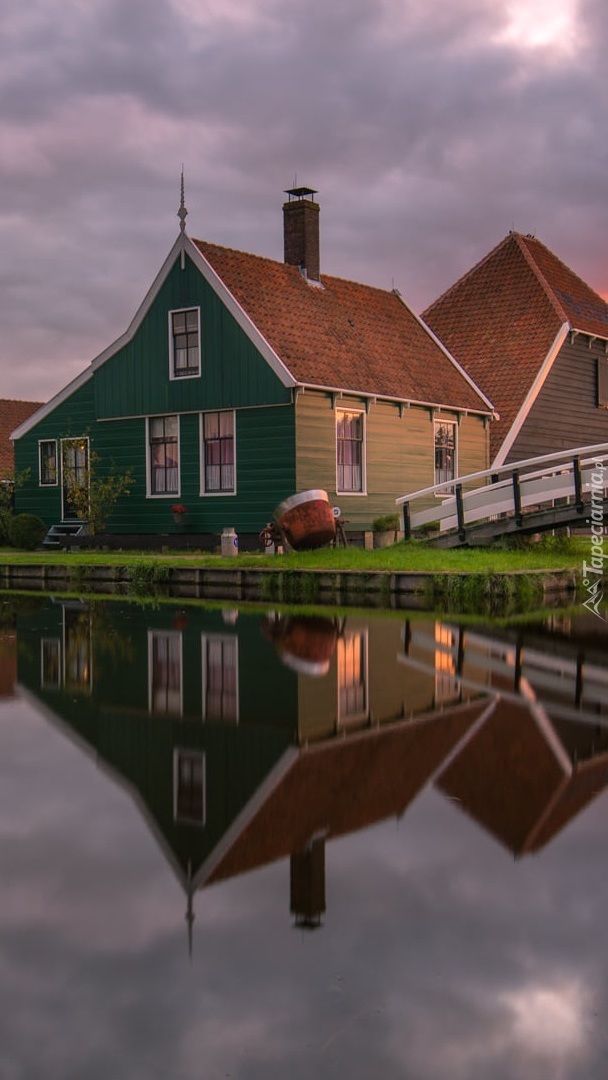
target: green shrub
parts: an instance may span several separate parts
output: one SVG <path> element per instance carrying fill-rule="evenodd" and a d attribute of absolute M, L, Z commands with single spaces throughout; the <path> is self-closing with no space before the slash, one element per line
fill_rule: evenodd
<path fill-rule="evenodd" d="M 10 532 L 13 516 L 9 509 L 0 508 L 0 546 L 5 546 L 11 543 Z"/>
<path fill-rule="evenodd" d="M 394 531 L 400 529 L 400 520 L 398 514 L 394 513 L 383 515 L 374 519 L 372 523 L 372 528 L 374 532 Z"/>
<path fill-rule="evenodd" d="M 33 550 L 40 546 L 47 531 L 45 523 L 37 516 L 27 513 L 22 513 L 12 518 L 10 526 L 10 543 L 16 548 L 26 550 Z"/>

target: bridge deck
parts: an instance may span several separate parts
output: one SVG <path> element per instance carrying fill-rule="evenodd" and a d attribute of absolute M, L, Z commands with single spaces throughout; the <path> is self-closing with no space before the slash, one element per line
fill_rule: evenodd
<path fill-rule="evenodd" d="M 437 546 L 450 547 L 466 544 L 483 544 L 510 533 L 540 532 L 558 527 L 587 525 L 608 520 L 608 442 L 537 457 L 457 478 L 451 490 L 443 483 L 401 497 L 395 501 L 403 507 L 405 535 L 422 534 L 435 527 L 439 532 L 429 540 Z"/>

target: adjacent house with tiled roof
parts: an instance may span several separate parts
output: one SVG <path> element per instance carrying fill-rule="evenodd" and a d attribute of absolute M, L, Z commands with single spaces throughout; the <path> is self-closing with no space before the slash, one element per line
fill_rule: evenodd
<path fill-rule="evenodd" d="M 14 433 L 17 467 L 30 470 L 32 481 L 18 492 L 19 509 L 34 512 L 51 525 L 70 518 L 69 484 L 86 478 L 89 457 L 94 451 L 100 466 L 132 471 L 131 491 L 117 505 L 107 526 L 110 532 L 138 537 L 172 533 L 201 547 L 227 526 L 235 526 L 243 547 L 253 545 L 277 503 L 293 493 L 311 488 L 325 489 L 355 532 L 369 529 L 375 516 L 393 511 L 396 496 L 489 465 L 489 430 L 494 408 L 475 383 L 397 294 L 319 273 L 319 207 L 310 188 L 291 189 L 284 207 L 284 263 L 190 239 L 185 230 L 185 208 L 182 201 L 180 234 L 127 331 L 74 380 Z M 174 524 L 171 509 L 176 502 L 187 508 L 180 524 Z"/>
<path fill-rule="evenodd" d="M 14 459 L 13 444 L 11 440 L 11 434 L 17 426 L 22 424 L 36 411 L 41 407 L 42 403 L 9 399 L 0 399 L 0 480 L 14 478 Z"/>
<path fill-rule="evenodd" d="M 500 416 L 491 429 L 491 458 L 498 465 L 568 448 L 608 441 L 608 304 L 535 237 L 511 232 L 500 244 L 423 312 L 423 319 L 491 399 Z"/>

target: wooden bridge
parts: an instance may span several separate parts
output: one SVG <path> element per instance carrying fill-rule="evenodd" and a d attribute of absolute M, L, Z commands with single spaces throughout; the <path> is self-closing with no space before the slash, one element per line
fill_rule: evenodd
<path fill-rule="evenodd" d="M 404 533 L 406 538 L 416 535 L 427 535 L 429 542 L 438 547 L 487 544 L 504 535 L 534 533 L 563 527 L 587 527 L 608 521 L 608 441 L 524 460 L 457 478 L 452 485 L 440 484 L 400 497 L 396 501 L 403 509 Z"/>

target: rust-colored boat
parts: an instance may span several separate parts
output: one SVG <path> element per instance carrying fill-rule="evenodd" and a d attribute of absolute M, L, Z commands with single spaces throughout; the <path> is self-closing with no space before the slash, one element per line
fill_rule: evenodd
<path fill-rule="evenodd" d="M 334 541 L 336 536 L 336 523 L 326 490 L 310 489 L 298 493 L 286 499 L 277 506 L 274 512 L 275 519 L 282 528 L 289 544 L 296 550 L 316 549 Z"/>

